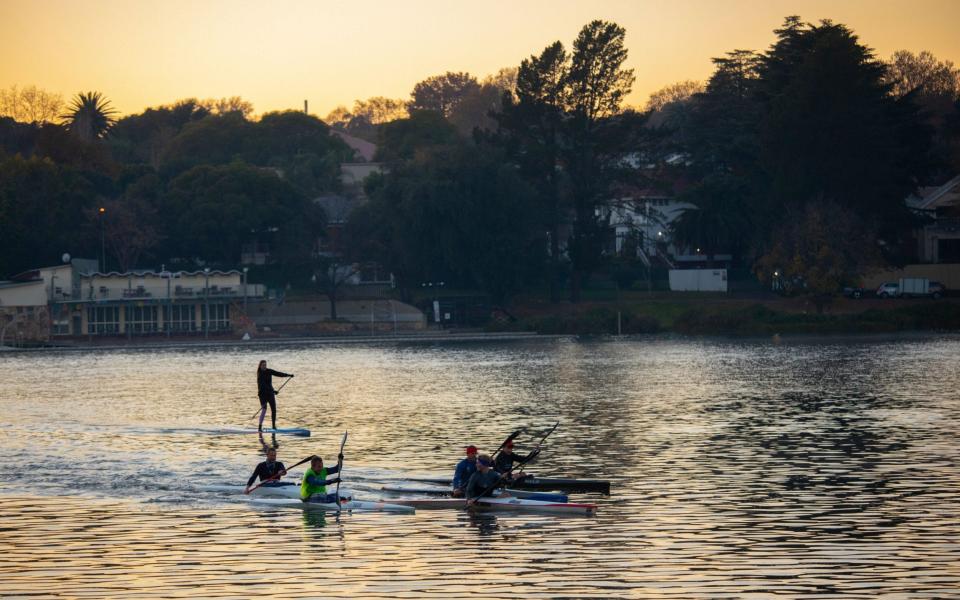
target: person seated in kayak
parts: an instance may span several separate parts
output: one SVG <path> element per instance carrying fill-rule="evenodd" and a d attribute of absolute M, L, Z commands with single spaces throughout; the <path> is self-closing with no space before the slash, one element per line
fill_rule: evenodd
<path fill-rule="evenodd" d="M 511 472 L 515 464 L 524 464 L 536 454 L 539 448 L 539 444 L 528 454 L 524 456 L 519 456 L 513 452 L 514 440 L 508 440 L 494 460 L 494 469 L 499 473 L 504 475 L 510 481 L 519 481 L 526 477 L 526 474 L 515 474 Z"/>
<path fill-rule="evenodd" d="M 283 463 L 276 460 L 277 456 L 277 452 L 275 448 L 269 447 L 266 451 L 266 460 L 258 464 L 247 483 L 247 491 L 251 487 L 259 476 L 260 482 L 275 481 L 279 482 L 281 477 L 287 474 Z"/>
<path fill-rule="evenodd" d="M 452 484 L 453 489 L 452 493 L 452 497 L 464 497 L 465 488 L 470 478 L 477 470 L 477 446 L 470 445 L 465 448 L 466 453 L 466 457 L 457 464 Z"/>
<path fill-rule="evenodd" d="M 306 502 L 335 503 L 338 495 L 326 493 L 326 486 L 340 482 L 340 478 L 327 479 L 327 477 L 339 471 L 339 465 L 329 468 L 324 467 L 322 458 L 314 455 L 309 466 L 302 479 L 300 496 L 302 501 Z M 342 453 L 338 457 L 338 461 L 342 461 Z"/>
<path fill-rule="evenodd" d="M 497 493 L 496 489 L 502 479 L 502 475 L 493 469 L 493 459 L 488 455 L 480 455 L 477 459 L 477 470 L 470 478 L 466 487 L 465 493 L 468 500 L 468 504 L 472 504 L 478 498 L 482 496 L 490 497 L 503 495 Z"/>

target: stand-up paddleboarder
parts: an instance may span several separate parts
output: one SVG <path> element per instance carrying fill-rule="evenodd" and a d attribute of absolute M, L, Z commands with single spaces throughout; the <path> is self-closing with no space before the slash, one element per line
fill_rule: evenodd
<path fill-rule="evenodd" d="M 258 430 L 262 430 L 263 421 L 265 417 L 267 404 L 269 404 L 271 411 L 272 428 L 276 430 L 276 395 L 277 391 L 273 389 L 272 376 L 291 378 L 294 374 L 287 374 L 267 368 L 267 360 L 261 360 L 258 367 L 257 374 L 258 395 L 261 406 L 261 411 L 259 419 Z"/>

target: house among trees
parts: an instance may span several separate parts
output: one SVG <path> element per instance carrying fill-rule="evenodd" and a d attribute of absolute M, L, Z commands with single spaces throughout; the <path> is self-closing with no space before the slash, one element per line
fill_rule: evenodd
<path fill-rule="evenodd" d="M 960 263 L 960 174 L 941 185 L 921 188 L 907 199 L 907 206 L 931 221 L 915 231 L 917 259 L 924 263 Z"/>

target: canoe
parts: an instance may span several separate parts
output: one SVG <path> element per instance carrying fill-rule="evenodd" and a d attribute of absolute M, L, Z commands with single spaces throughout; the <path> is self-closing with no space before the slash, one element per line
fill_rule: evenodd
<path fill-rule="evenodd" d="M 341 511 L 368 511 L 402 513 L 414 513 L 416 509 L 412 506 L 398 505 L 393 503 L 350 500 L 342 502 L 339 507 L 336 503 L 304 502 L 298 499 L 282 498 L 255 498 L 250 500 L 251 504 L 262 506 L 284 508 L 298 508 L 308 510 L 318 510 L 334 512 Z"/>
<path fill-rule="evenodd" d="M 566 478 L 548 478 L 529 476 L 522 480 L 509 483 L 511 488 L 529 490 L 560 490 L 572 492 L 593 492 L 610 495 L 610 482 L 605 480 L 578 479 Z M 414 478 L 409 481 L 447 485 L 451 485 L 452 480 L 448 478 Z"/>
<path fill-rule="evenodd" d="M 250 428 L 226 428 L 217 430 L 214 433 L 221 434 L 256 434 L 260 433 L 267 434 L 275 434 L 290 435 L 304 437 L 310 437 L 310 430 L 303 428 L 265 428 L 261 430 Z"/>
<path fill-rule="evenodd" d="M 253 490 L 248 496 L 252 498 L 287 498 L 300 499 L 300 482 L 281 482 L 281 485 L 264 485 Z M 242 485 L 208 485 L 198 487 L 204 491 L 209 491 L 239 495 L 243 495 L 243 493 L 246 488 Z M 353 492 L 342 487 L 340 491 L 341 497 L 348 498 L 352 498 Z"/>
<path fill-rule="evenodd" d="M 514 498 L 495 498 L 485 497 L 474 504 L 471 508 L 488 511 L 525 511 L 570 514 L 593 515 L 598 508 L 596 504 L 551 502 Z M 407 499 L 391 499 L 390 503 L 422 509 L 437 509 L 446 508 L 463 509 L 467 508 L 466 501 L 462 499 L 442 498 L 420 499 Z"/>
<path fill-rule="evenodd" d="M 421 494 L 439 496 L 450 496 L 452 491 L 450 488 L 438 487 L 387 485 L 381 488 L 383 491 L 396 493 L 415 494 Z M 568 496 L 564 494 L 527 491 L 523 490 L 507 489 L 506 491 L 512 497 L 562 503 L 568 502 Z"/>

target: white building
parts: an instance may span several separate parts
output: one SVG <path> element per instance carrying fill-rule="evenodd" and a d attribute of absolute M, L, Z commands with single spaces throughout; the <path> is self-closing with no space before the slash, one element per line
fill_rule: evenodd
<path fill-rule="evenodd" d="M 52 336 L 82 336 L 211 333 L 230 331 L 246 324 L 245 306 L 248 299 L 257 299 L 265 295 L 264 285 L 246 283 L 245 273 L 237 270 L 167 271 L 98 272 L 96 260 L 74 259 L 67 264 L 26 271 L 0 283 L 0 327 L 12 327 L 25 339 L 36 341 L 48 339 Z"/>

